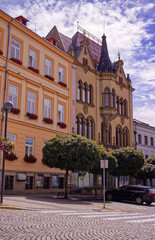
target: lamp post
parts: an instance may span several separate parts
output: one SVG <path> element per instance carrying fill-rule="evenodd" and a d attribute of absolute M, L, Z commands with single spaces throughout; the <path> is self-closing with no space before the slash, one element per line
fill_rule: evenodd
<path fill-rule="evenodd" d="M 6 101 L 1 109 L 1 112 L 5 112 L 6 113 L 5 122 L 5 129 L 4 136 L 6 139 L 7 133 L 7 123 L 8 115 L 8 111 L 13 108 L 13 103 L 11 101 L 7 101 L 7 103 Z M 2 168 L 1 183 L 1 203 L 3 203 L 3 197 L 4 183 L 4 179 L 5 163 L 5 151 L 3 151 L 3 163 Z"/>

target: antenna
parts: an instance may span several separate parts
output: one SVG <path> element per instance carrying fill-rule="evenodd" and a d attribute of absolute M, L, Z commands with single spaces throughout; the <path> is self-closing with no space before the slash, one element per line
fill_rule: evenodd
<path fill-rule="evenodd" d="M 105 35 L 105 15 L 103 18 L 103 35 Z"/>
<path fill-rule="evenodd" d="M 77 21 L 77 32 L 79 29 L 79 21 Z"/>
<path fill-rule="evenodd" d="M 120 52 L 118 52 L 118 59 L 120 62 Z"/>

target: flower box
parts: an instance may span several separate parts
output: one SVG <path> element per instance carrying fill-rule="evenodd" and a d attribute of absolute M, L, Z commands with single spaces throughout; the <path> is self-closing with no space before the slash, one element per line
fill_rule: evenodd
<path fill-rule="evenodd" d="M 0 55 L 3 55 L 3 51 L 0 50 Z"/>
<path fill-rule="evenodd" d="M 25 155 L 24 160 L 26 162 L 31 163 L 35 163 L 37 161 L 37 157 L 36 159 L 33 155 L 27 156 L 29 155 Z"/>
<path fill-rule="evenodd" d="M 20 113 L 20 109 L 16 108 L 12 108 L 11 111 L 13 114 L 19 114 Z"/>
<path fill-rule="evenodd" d="M 53 122 L 53 120 L 49 118 L 43 118 L 43 120 L 45 123 L 52 124 Z"/>
<path fill-rule="evenodd" d="M 11 152 L 13 152 L 15 147 L 15 143 L 9 140 L 11 139 L 7 138 L 0 137 L 0 151 Z"/>
<path fill-rule="evenodd" d="M 66 83 L 60 81 L 57 83 L 64 87 L 67 87 Z"/>
<path fill-rule="evenodd" d="M 54 78 L 53 77 L 49 75 L 45 75 L 45 77 L 53 81 L 54 81 Z"/>
<path fill-rule="evenodd" d="M 34 68 L 31 66 L 29 66 L 28 69 L 32 70 L 34 72 L 39 74 L 39 70 L 35 68 Z"/>
<path fill-rule="evenodd" d="M 58 122 L 57 124 L 62 128 L 66 128 L 68 126 L 66 124 L 62 122 Z"/>
<path fill-rule="evenodd" d="M 17 156 L 13 153 L 7 153 L 5 156 L 6 159 L 11 161 L 16 160 L 17 160 Z"/>
<path fill-rule="evenodd" d="M 28 113 L 27 111 L 26 116 L 30 118 L 28 119 L 33 119 L 34 120 L 38 119 L 38 116 L 36 114 Z"/>
<path fill-rule="evenodd" d="M 20 61 L 20 60 L 15 58 L 11 58 L 11 60 L 20 65 L 22 65 L 22 61 Z"/>

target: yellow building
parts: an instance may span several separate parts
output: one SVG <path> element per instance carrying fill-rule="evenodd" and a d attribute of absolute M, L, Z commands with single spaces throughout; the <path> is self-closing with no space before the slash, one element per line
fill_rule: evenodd
<path fill-rule="evenodd" d="M 56 136 L 56 134 L 71 134 L 71 99 L 72 77 L 72 66 L 73 60 L 68 54 L 61 50 L 56 45 L 56 40 L 54 38 L 47 40 L 39 36 L 26 27 L 28 20 L 21 16 L 15 19 L 0 11 L 0 110 L 3 105 L 4 101 L 13 101 L 13 108 L 8 117 L 8 123 L 7 134 L 10 139 L 15 142 L 15 154 L 18 159 L 13 161 L 6 159 L 5 168 L 5 192 L 12 192 L 16 193 L 23 192 L 46 192 L 57 191 L 59 187 L 63 189 L 64 172 L 57 169 L 51 169 L 42 164 L 42 148 L 46 140 Z M 0 126 L 3 136 L 5 118 L 2 122 L 2 113 L 0 113 Z M 1 170 L 2 168 L 2 153 L 1 155 Z M 30 157 L 32 154 L 34 158 Z M 5 89 L 6 82 L 6 91 Z"/>
<path fill-rule="evenodd" d="M 102 41 L 97 38 L 78 25 L 78 30 L 72 38 L 69 38 L 58 31 L 55 25 L 48 34 L 46 38 L 56 38 L 58 42 L 58 47 L 71 55 L 74 59 L 75 80 L 72 81 L 72 131 L 91 139 L 95 140 L 101 144 L 108 151 L 121 147 L 134 146 L 133 121 L 132 96 L 133 90 L 129 76 L 129 74 L 125 75 L 123 68 L 123 62 L 120 58 L 120 54 L 118 54 L 118 60 L 112 63 L 109 57 L 105 34 L 102 38 Z M 103 181 L 99 180 L 99 185 L 101 185 Z M 89 182 L 93 182 L 91 178 Z M 78 187 L 78 182 L 75 183 Z"/>

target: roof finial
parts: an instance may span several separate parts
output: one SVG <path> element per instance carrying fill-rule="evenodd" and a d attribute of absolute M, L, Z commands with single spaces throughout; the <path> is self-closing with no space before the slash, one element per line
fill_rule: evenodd
<path fill-rule="evenodd" d="M 77 32 L 79 29 L 79 21 L 77 21 Z"/>
<path fill-rule="evenodd" d="M 120 52 L 118 52 L 118 59 L 120 62 Z"/>

